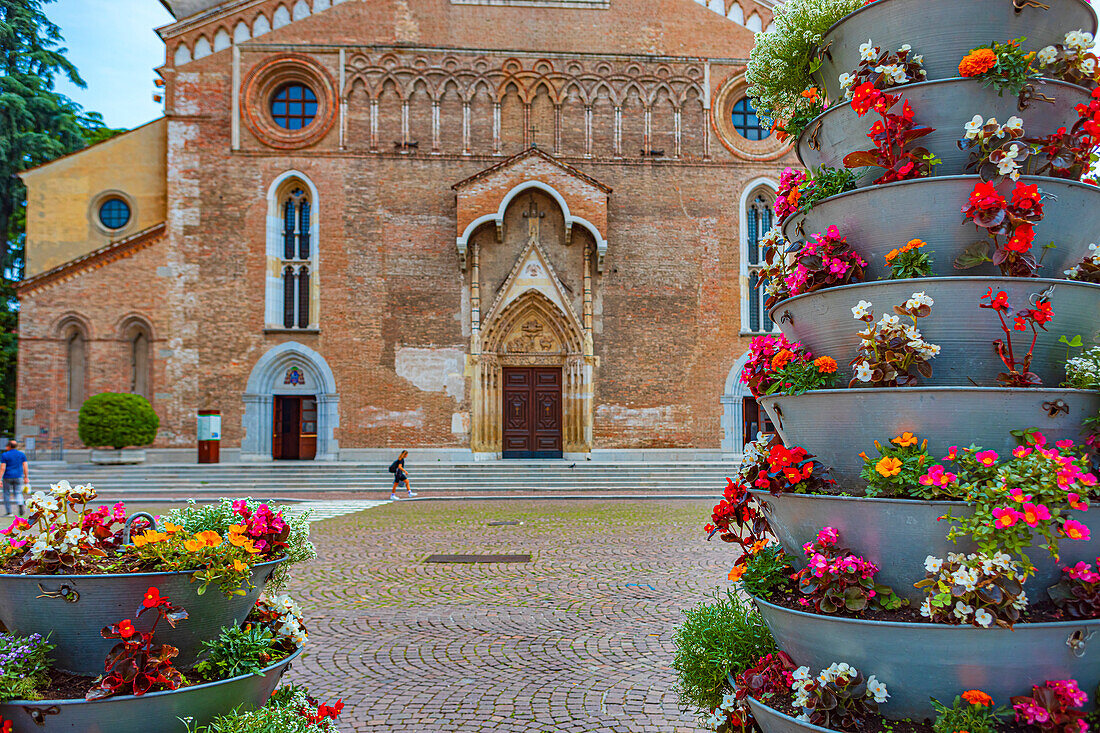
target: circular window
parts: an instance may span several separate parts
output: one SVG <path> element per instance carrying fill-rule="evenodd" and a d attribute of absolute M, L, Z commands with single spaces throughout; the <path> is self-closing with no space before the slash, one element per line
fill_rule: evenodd
<path fill-rule="evenodd" d="M 101 204 L 99 208 L 98 214 L 100 222 L 105 228 L 113 230 L 121 229 L 129 223 L 131 216 L 131 210 L 129 205 L 121 198 L 110 198 Z"/>
<path fill-rule="evenodd" d="M 288 83 L 278 88 L 272 98 L 271 107 L 272 116 L 277 125 L 284 129 L 294 131 L 303 129 L 310 125 L 317 116 L 318 108 L 318 102 L 317 97 L 313 90 L 303 84 L 297 83 Z"/>
<path fill-rule="evenodd" d="M 771 132 L 762 125 L 748 97 L 743 97 L 734 104 L 731 113 L 731 120 L 734 128 L 740 135 L 748 140 L 755 141 L 765 140 Z"/>

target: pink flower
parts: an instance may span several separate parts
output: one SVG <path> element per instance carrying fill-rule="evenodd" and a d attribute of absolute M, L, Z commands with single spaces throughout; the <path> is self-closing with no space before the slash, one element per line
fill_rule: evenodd
<path fill-rule="evenodd" d="M 1048 680 L 1047 684 L 1067 707 L 1080 707 L 1087 703 L 1087 695 L 1080 690 L 1076 680 L 1070 679 L 1068 680 Z"/>
<path fill-rule="evenodd" d="M 1017 522 L 1021 515 L 1014 509 L 1010 507 L 1000 508 L 993 508 L 993 514 L 995 518 L 995 526 L 998 528 L 1005 528 L 1013 526 Z"/>
<path fill-rule="evenodd" d="M 1088 509 L 1088 505 L 1087 501 L 1083 501 L 1079 495 L 1073 491 L 1067 494 L 1067 500 L 1071 508 L 1082 511 L 1086 511 Z"/>
<path fill-rule="evenodd" d="M 1031 442 L 1036 446 L 1043 446 L 1047 443 L 1047 439 L 1042 433 L 1037 432 L 1031 434 Z"/>
<path fill-rule="evenodd" d="M 1063 531 L 1068 538 L 1076 540 L 1090 540 L 1090 531 L 1088 527 L 1077 520 L 1067 519 L 1062 527 Z"/>
<path fill-rule="evenodd" d="M 1072 440 L 1067 439 L 1058 441 L 1054 444 L 1061 450 L 1065 450 L 1073 448 L 1074 444 Z"/>
<path fill-rule="evenodd" d="M 1038 525 L 1040 521 L 1045 521 L 1051 518 L 1050 512 L 1046 506 L 1042 504 L 1034 504 L 1029 502 L 1025 502 L 1022 508 L 1021 517 L 1026 524 L 1030 527 L 1034 527 Z"/>
<path fill-rule="evenodd" d="M 1015 502 L 1020 503 L 1029 502 L 1032 500 L 1032 496 L 1023 494 L 1022 490 L 1018 488 L 1014 488 L 1009 491 L 1010 495 Z"/>
<path fill-rule="evenodd" d="M 950 472 L 946 472 L 941 464 L 936 464 L 931 466 L 926 474 L 918 479 L 919 483 L 926 486 L 934 486 L 941 487 L 953 483 L 957 480 L 957 476 Z"/>
<path fill-rule="evenodd" d="M 958 450 L 958 446 L 951 446 L 948 451 L 948 455 L 943 459 L 949 461 L 953 461 L 957 458 Z"/>
<path fill-rule="evenodd" d="M 1031 453 L 1033 450 L 1024 446 L 1018 446 L 1013 450 L 1012 455 L 1017 458 L 1021 458 L 1025 457 Z"/>
<path fill-rule="evenodd" d="M 979 462 L 986 466 L 993 466 L 996 462 L 999 456 L 994 450 L 986 450 L 976 454 L 975 457 Z"/>
<path fill-rule="evenodd" d="M 817 535 L 817 541 L 824 546 L 829 546 L 835 544 L 839 538 L 838 530 L 832 527 L 826 526 Z"/>

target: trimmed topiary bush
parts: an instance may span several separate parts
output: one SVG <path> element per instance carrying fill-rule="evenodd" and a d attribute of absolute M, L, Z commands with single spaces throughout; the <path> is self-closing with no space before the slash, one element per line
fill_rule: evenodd
<path fill-rule="evenodd" d="M 154 440 L 159 426 L 159 418 L 146 398 L 139 395 L 118 393 L 102 393 L 86 400 L 79 410 L 78 435 L 83 444 L 92 447 L 109 447 L 119 450 L 126 447 L 150 445 Z"/>

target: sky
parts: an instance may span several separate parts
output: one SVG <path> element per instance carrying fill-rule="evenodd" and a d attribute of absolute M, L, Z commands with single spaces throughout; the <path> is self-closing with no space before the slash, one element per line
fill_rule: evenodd
<path fill-rule="evenodd" d="M 173 21 L 171 16 L 158 0 L 57 0 L 44 5 L 47 16 L 61 28 L 68 59 L 76 65 L 88 88 L 83 90 L 62 79 L 57 80 L 57 89 L 90 111 L 101 112 L 110 127 L 134 128 L 163 115 L 163 106 L 153 101 L 155 68 L 165 63 L 164 45 L 153 29 Z"/>

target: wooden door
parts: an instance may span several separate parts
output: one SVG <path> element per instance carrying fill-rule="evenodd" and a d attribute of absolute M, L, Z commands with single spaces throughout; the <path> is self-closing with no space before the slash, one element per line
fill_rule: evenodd
<path fill-rule="evenodd" d="M 504 367 L 503 372 L 503 449 L 502 454 L 504 458 L 561 458 L 563 454 L 562 433 L 562 372 L 561 368 L 536 367 Z"/>
<path fill-rule="evenodd" d="M 317 402 L 314 396 L 304 397 L 276 396 L 274 402 L 273 458 L 283 460 L 312 460 L 316 454 L 317 428 Z"/>
<path fill-rule="evenodd" d="M 773 424 L 765 411 L 754 398 L 747 396 L 743 398 L 743 412 L 742 416 L 743 434 L 743 444 L 755 441 L 758 433 L 774 434 L 776 432 Z"/>
<path fill-rule="evenodd" d="M 317 401 L 314 396 L 301 398 L 299 441 L 299 458 L 303 460 L 311 460 L 315 458 L 317 446 Z"/>

